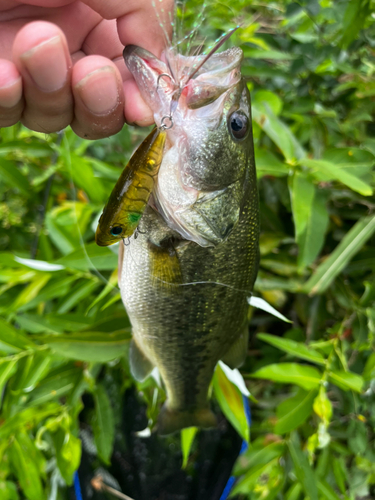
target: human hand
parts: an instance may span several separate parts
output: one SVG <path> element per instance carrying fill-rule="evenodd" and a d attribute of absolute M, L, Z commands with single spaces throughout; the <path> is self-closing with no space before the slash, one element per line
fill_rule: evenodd
<path fill-rule="evenodd" d="M 0 127 L 10 126 L 20 121 L 32 130 L 48 133 L 55 132 L 71 125 L 76 134 L 84 138 L 95 139 L 110 136 L 122 128 L 124 121 L 141 125 L 150 125 L 153 121 L 153 115 L 142 99 L 134 81 L 123 61 L 122 52 L 124 45 L 134 44 L 142 46 L 159 56 L 166 42 L 154 9 L 150 0 L 2 0 L 0 7 Z M 163 0 L 160 5 L 166 13 L 173 8 L 173 0 Z"/>

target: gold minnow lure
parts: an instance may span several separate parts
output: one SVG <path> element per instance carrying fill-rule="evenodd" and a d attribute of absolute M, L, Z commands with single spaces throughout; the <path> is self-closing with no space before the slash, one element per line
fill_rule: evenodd
<path fill-rule="evenodd" d="M 99 221 L 95 236 L 96 243 L 100 246 L 107 246 L 115 243 L 121 239 L 130 237 L 135 231 L 146 207 L 155 184 L 155 180 L 162 160 L 166 134 L 165 128 L 154 128 L 137 149 L 124 169 L 113 189 Z"/>

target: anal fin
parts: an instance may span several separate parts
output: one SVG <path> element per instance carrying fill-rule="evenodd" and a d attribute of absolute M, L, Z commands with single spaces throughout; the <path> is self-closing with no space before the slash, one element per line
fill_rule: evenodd
<path fill-rule="evenodd" d="M 154 366 L 150 360 L 146 357 L 133 338 L 131 341 L 129 351 L 129 355 L 130 369 L 133 376 L 136 380 L 141 382 L 147 378 L 153 370 Z"/>
<path fill-rule="evenodd" d="M 217 421 L 215 415 L 209 408 L 205 408 L 193 410 L 175 410 L 169 409 L 167 404 L 164 404 L 158 417 L 157 432 L 161 435 L 167 435 L 189 427 L 209 428 L 217 426 Z"/>
<path fill-rule="evenodd" d="M 246 324 L 242 331 L 240 337 L 232 344 L 230 348 L 222 358 L 222 361 L 232 369 L 241 367 L 244 362 L 246 358 L 247 354 L 248 347 L 249 333 L 248 325 Z"/>

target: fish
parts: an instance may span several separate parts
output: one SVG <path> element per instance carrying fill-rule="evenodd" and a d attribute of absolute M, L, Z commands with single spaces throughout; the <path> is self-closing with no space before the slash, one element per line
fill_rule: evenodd
<path fill-rule="evenodd" d="M 167 435 L 188 427 L 210 428 L 216 425 L 216 418 L 210 407 L 209 398 L 210 385 L 217 362 L 221 360 L 233 369 L 242 365 L 246 357 L 248 342 L 249 297 L 257 274 L 259 258 L 259 207 L 252 130 L 250 94 L 241 72 L 242 50 L 236 47 L 207 56 L 182 56 L 171 46 L 166 48 L 160 59 L 140 46 L 131 45 L 124 48 L 124 59 L 137 84 L 143 98 L 152 110 L 157 128 L 168 122 L 163 156 L 153 191 L 138 225 L 139 233 L 130 237 L 128 246 L 120 245 L 119 258 L 119 285 L 121 296 L 132 326 L 132 338 L 129 350 L 129 362 L 132 375 L 139 381 L 145 380 L 156 366 L 159 371 L 166 391 L 166 400 L 159 414 L 156 428 L 159 434 Z"/>
<path fill-rule="evenodd" d="M 108 246 L 133 235 L 142 216 L 154 187 L 156 177 L 161 164 L 166 135 L 165 129 L 155 127 L 137 149 L 124 169 L 113 189 L 100 217 L 95 236 L 96 243 L 100 246 Z"/>

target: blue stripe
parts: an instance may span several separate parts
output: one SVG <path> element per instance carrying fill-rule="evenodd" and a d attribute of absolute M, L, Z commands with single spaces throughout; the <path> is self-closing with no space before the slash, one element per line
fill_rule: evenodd
<path fill-rule="evenodd" d="M 232 475 L 228 480 L 226 485 L 220 498 L 220 500 L 227 500 L 228 497 L 235 482 L 236 478 Z M 247 397 L 243 395 L 243 400 L 245 412 L 247 420 L 249 427 L 251 426 L 251 413 L 249 401 Z M 248 448 L 248 443 L 244 440 L 243 440 L 240 452 L 240 454 L 244 453 Z"/>
<path fill-rule="evenodd" d="M 82 496 L 80 483 L 78 473 L 78 471 L 77 470 L 74 474 L 74 488 L 75 492 L 76 500 L 82 500 Z"/>

